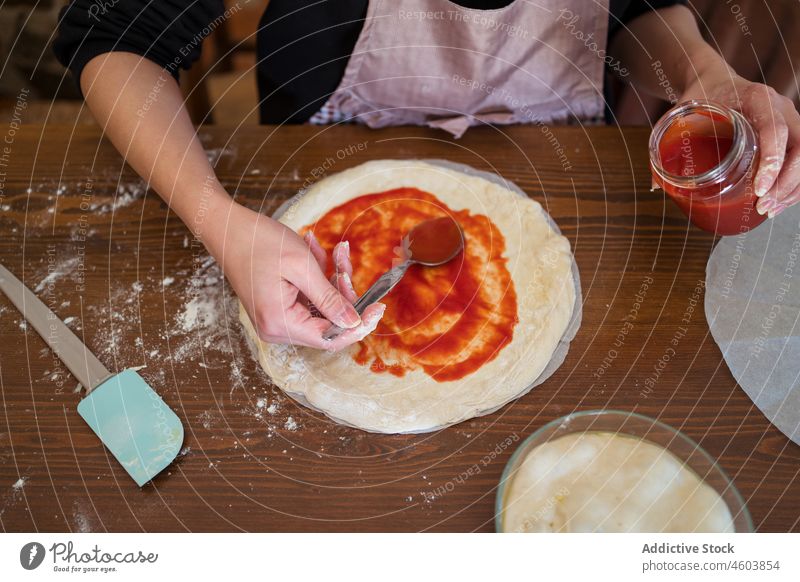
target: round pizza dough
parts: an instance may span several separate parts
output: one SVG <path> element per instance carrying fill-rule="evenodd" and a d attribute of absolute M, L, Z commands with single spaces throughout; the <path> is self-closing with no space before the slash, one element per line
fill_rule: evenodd
<path fill-rule="evenodd" d="M 370 366 L 358 364 L 354 359 L 358 345 L 336 353 L 288 345 L 268 344 L 260 341 L 244 309 L 240 305 L 240 318 L 257 354 L 260 364 L 276 385 L 300 402 L 322 412 L 338 422 L 374 432 L 391 433 L 426 432 L 486 414 L 526 392 L 541 375 L 569 325 L 576 300 L 573 261 L 568 240 L 551 227 L 551 221 L 539 203 L 485 179 L 421 161 L 390 160 L 369 162 L 323 179 L 294 200 L 278 220 L 297 231 L 314 223 L 330 210 L 360 196 L 407 187 L 430 193 L 454 211 L 468 210 L 472 215 L 486 215 L 505 238 L 506 266 L 515 287 L 518 319 L 511 341 L 493 358 L 475 371 L 454 381 L 437 381 L 421 369 L 411 369 L 403 376 L 373 372 Z"/>
<path fill-rule="evenodd" d="M 503 532 L 571 532 L 729 533 L 734 531 L 734 523 L 730 511 L 723 498 L 709 485 L 672 453 L 653 443 L 641 439 L 609 432 L 593 431 L 566 435 L 540 445 L 529 452 L 511 479 L 508 494 L 503 502 Z"/>

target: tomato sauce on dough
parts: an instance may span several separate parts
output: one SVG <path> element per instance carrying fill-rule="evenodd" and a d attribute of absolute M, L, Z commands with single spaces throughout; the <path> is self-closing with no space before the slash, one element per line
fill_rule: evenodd
<path fill-rule="evenodd" d="M 354 357 L 359 364 L 369 365 L 374 372 L 403 376 L 408 370 L 421 369 L 439 382 L 452 381 L 465 377 L 496 357 L 512 341 L 514 328 L 518 321 L 516 296 L 513 281 L 506 265 L 504 236 L 486 215 L 472 214 L 467 210 L 453 211 L 433 195 L 415 188 L 400 188 L 361 196 L 332 209 L 314 224 L 302 230 L 312 230 L 322 246 L 330 253 L 338 241 L 350 241 L 351 259 L 354 267 L 353 282 L 357 293 L 362 293 L 399 258 L 401 240 L 414 226 L 429 219 L 452 215 L 464 232 L 465 248 L 454 259 L 439 267 L 412 265 L 400 283 L 382 300 L 386 305 L 386 311 L 375 332 L 362 341 Z"/>

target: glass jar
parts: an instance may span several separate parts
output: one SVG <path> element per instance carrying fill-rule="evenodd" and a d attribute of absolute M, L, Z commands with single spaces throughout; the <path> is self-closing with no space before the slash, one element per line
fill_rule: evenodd
<path fill-rule="evenodd" d="M 753 184 L 759 156 L 755 132 L 742 114 L 726 106 L 703 100 L 691 100 L 677 105 L 665 114 L 654 127 L 649 140 L 650 162 L 654 187 L 660 187 L 679 207 L 696 227 L 720 235 L 732 235 L 746 232 L 762 223 L 767 217 L 757 212 L 755 206 L 758 200 Z"/>

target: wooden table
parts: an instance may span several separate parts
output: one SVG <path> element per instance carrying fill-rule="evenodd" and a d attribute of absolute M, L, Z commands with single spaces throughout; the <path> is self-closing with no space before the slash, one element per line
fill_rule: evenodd
<path fill-rule="evenodd" d="M 769 424 L 734 381 L 708 331 L 700 300 L 692 313 L 693 297 L 702 297 L 705 264 L 715 239 L 689 226 L 677 209 L 650 190 L 645 129 L 569 128 L 552 130 L 564 151 L 561 157 L 551 136 L 536 127 L 470 130 L 461 141 L 419 127 L 372 131 L 359 127 L 203 128 L 200 133 L 223 182 L 242 203 L 267 213 L 313 179 L 376 158 L 444 158 L 496 172 L 514 181 L 548 209 L 572 243 L 581 272 L 584 300 L 583 325 L 562 367 L 549 381 L 494 414 L 427 435 L 381 436 L 339 426 L 293 402 L 273 387 L 252 358 L 235 315 L 232 293 L 207 255 L 153 192 L 146 193 L 112 147 L 92 128 L 26 126 L 15 135 L 8 156 L 0 217 L 2 261 L 72 325 L 110 369 L 147 365 L 140 372 L 178 413 L 186 429 L 185 449 L 171 468 L 141 490 L 134 485 L 76 413 L 76 385 L 6 299 L 0 297 L 0 378 L 3 410 L 0 416 L 0 523 L 5 531 L 321 531 L 492 531 L 496 484 L 512 450 L 506 448 L 484 465 L 481 460 L 509 437 L 523 438 L 550 420 L 574 411 L 607 408 L 645 413 L 681 429 L 719 460 L 746 499 L 758 531 L 800 531 L 800 449 Z M 688 329 L 663 370 L 655 370 L 688 313 Z M 634 324 L 621 346 L 609 353 L 626 317 Z M 461 475 L 477 463 L 481 470 L 466 479 Z M 639 309 L 636 300 L 645 283 L 648 289 Z"/>

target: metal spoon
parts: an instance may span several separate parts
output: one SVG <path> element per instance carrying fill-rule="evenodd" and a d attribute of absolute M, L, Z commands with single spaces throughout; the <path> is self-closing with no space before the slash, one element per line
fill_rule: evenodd
<path fill-rule="evenodd" d="M 361 316 L 368 306 L 382 299 L 393 287 L 397 285 L 412 264 L 418 264 L 430 267 L 443 265 L 457 256 L 464 246 L 463 232 L 457 222 L 450 216 L 431 219 L 418 224 L 402 239 L 401 246 L 404 260 L 385 273 L 355 302 L 354 308 Z M 323 333 L 323 338 L 327 340 L 333 339 L 343 332 L 343 328 L 333 325 Z"/>

